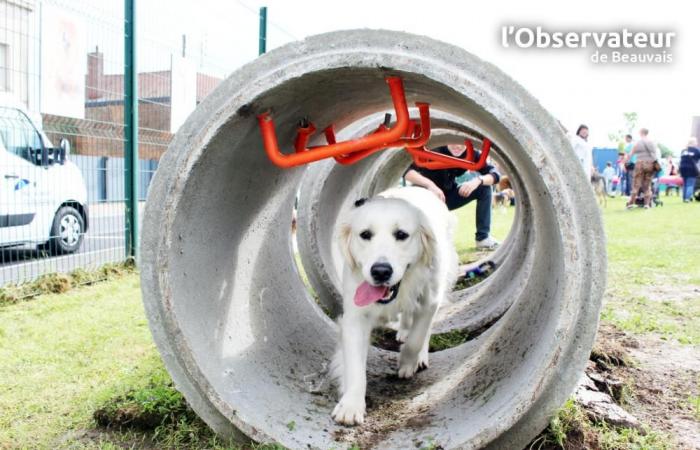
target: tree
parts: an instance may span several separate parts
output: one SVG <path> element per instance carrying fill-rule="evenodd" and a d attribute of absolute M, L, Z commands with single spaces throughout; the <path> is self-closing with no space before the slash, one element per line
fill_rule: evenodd
<path fill-rule="evenodd" d="M 668 158 L 670 156 L 675 156 L 675 152 L 663 144 L 658 142 L 658 146 L 661 154 L 661 158 L 664 159 Z"/>
<path fill-rule="evenodd" d="M 624 128 L 618 129 L 617 132 L 611 133 L 608 134 L 609 140 L 613 143 L 617 145 L 619 151 L 623 151 L 625 144 L 624 138 L 626 134 L 631 134 L 636 126 L 638 119 L 638 114 L 635 112 L 622 112 L 624 123 L 625 123 Z"/>

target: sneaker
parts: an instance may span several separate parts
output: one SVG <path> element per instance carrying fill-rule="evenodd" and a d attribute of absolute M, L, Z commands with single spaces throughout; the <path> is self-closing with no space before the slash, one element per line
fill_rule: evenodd
<path fill-rule="evenodd" d="M 497 240 L 493 239 L 490 235 L 488 237 L 482 240 L 477 240 L 476 243 L 476 248 L 479 249 L 489 249 L 489 250 L 497 248 L 500 244 Z"/>

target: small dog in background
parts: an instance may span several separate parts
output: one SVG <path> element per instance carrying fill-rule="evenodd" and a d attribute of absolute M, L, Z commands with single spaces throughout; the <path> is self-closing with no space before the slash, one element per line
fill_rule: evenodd
<path fill-rule="evenodd" d="M 372 329 L 378 325 L 398 320 L 400 324 L 396 339 L 402 343 L 398 363 L 398 378 L 411 378 L 419 369 L 428 367 L 428 347 L 432 323 L 438 308 L 456 280 L 458 260 L 453 241 L 454 218 L 448 211 L 444 203 L 428 190 L 418 187 L 393 188 L 369 200 L 358 200 L 341 222 L 337 234 L 344 261 L 342 280 L 343 314 L 339 320 L 340 334 L 338 349 L 331 365 L 333 375 L 339 382 L 340 400 L 331 413 L 336 422 L 347 425 L 363 424 L 365 415 L 366 365 Z"/>
<path fill-rule="evenodd" d="M 599 204 L 601 206 L 607 207 L 607 199 L 606 182 L 602 175 L 596 170 L 592 172 L 590 181 Z"/>
<path fill-rule="evenodd" d="M 507 175 L 503 175 L 500 180 L 495 190 L 492 195 L 492 207 L 494 210 L 497 206 L 501 206 L 503 208 L 510 206 L 515 198 L 515 193 L 511 186 L 509 179 Z"/>
<path fill-rule="evenodd" d="M 492 206 L 494 209 L 499 206 L 503 208 L 510 206 L 512 201 L 515 197 L 515 192 L 511 189 L 507 189 L 501 190 L 493 193 Z"/>

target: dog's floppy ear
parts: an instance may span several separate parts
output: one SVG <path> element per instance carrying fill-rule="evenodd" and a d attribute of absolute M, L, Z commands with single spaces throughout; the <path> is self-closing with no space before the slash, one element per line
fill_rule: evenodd
<path fill-rule="evenodd" d="M 435 254 L 436 240 L 434 235 L 430 227 L 426 223 L 425 219 L 418 229 L 420 236 L 422 248 L 421 263 L 427 267 L 433 266 L 433 259 Z"/>
<path fill-rule="evenodd" d="M 352 235 L 352 226 L 348 223 L 344 223 L 340 225 L 338 234 L 339 238 L 339 244 L 341 252 L 346 260 L 350 268 L 354 270 L 357 268 L 357 263 L 352 254 L 350 247 L 350 243 Z"/>

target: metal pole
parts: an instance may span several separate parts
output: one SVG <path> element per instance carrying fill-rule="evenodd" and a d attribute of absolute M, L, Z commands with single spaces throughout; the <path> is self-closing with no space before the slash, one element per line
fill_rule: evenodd
<path fill-rule="evenodd" d="M 124 81 L 124 126 L 125 134 L 124 163 L 125 201 L 125 243 L 126 257 L 138 260 L 138 234 L 139 230 L 138 219 L 138 170 L 139 166 L 138 149 L 138 76 L 136 60 L 136 20 L 135 0 L 125 0 L 125 58 Z"/>
<path fill-rule="evenodd" d="M 260 7 L 259 14 L 259 55 L 265 54 L 266 50 L 266 45 L 267 35 L 266 31 L 267 27 L 267 7 L 263 6 L 264 7 Z"/>

